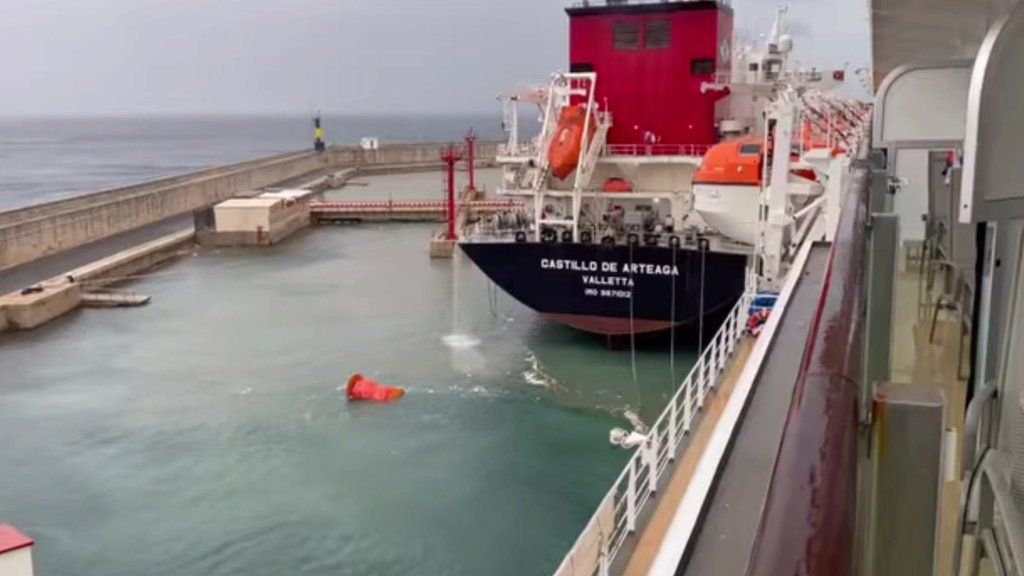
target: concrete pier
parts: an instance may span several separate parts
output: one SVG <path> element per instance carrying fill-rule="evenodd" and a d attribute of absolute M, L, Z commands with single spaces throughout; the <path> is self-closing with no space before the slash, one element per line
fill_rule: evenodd
<path fill-rule="evenodd" d="M 0 331 L 32 330 L 81 306 L 84 290 L 98 289 L 124 280 L 151 269 L 175 257 L 193 245 L 195 234 L 191 229 L 178 232 L 137 246 L 72 270 L 62 275 L 54 277 L 22 290 L 0 296 Z"/>
<path fill-rule="evenodd" d="M 332 147 L 323 152 L 298 152 L 221 167 L 213 167 L 199 172 L 0 213 L 0 332 L 33 329 L 82 306 L 83 293 L 126 280 L 173 258 L 196 243 L 215 246 L 274 245 L 311 223 L 311 202 L 324 190 L 340 187 L 358 175 L 434 170 L 441 167 L 437 144 L 402 144 L 367 150 L 354 146 Z M 478 145 L 477 166 L 493 165 L 497 144 Z M 433 207 L 405 215 L 414 220 L 444 220 L 443 210 Z M 459 216 L 496 210 L 495 203 L 469 202 Z M 451 254 L 454 242 L 430 250 Z M 384 215 L 384 219 L 396 220 L 394 213 Z"/>

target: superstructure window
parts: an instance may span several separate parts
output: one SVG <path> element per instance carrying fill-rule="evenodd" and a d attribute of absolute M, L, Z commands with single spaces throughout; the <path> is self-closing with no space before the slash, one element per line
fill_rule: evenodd
<path fill-rule="evenodd" d="M 741 155 L 759 155 L 761 152 L 761 144 L 745 144 L 740 146 L 739 153 Z"/>
<path fill-rule="evenodd" d="M 646 49 L 665 49 L 671 47 L 671 27 L 669 22 L 665 20 L 653 20 L 645 23 L 644 30 L 644 44 Z"/>
<path fill-rule="evenodd" d="M 586 63 L 574 63 L 570 65 L 570 73 L 587 73 L 594 72 L 595 70 L 592 64 Z"/>
<path fill-rule="evenodd" d="M 619 22 L 614 22 L 614 48 L 618 50 L 637 50 L 639 47 L 639 25 L 635 23 Z"/>
<path fill-rule="evenodd" d="M 694 59 L 691 63 L 691 73 L 696 76 L 713 75 L 716 70 L 716 63 L 714 59 Z"/>

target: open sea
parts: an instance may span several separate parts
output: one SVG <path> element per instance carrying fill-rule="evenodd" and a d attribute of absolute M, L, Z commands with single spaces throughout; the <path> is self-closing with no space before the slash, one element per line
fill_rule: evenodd
<path fill-rule="evenodd" d="M 162 117 L 138 116 L 115 118 L 0 118 L 0 210 L 55 200 L 71 196 L 193 171 L 213 165 L 227 164 L 312 147 L 312 119 L 300 116 L 182 116 Z M 492 115 L 379 116 L 324 116 L 327 141 L 339 144 L 358 143 L 362 137 L 377 136 L 382 144 L 400 142 L 439 142 L 460 141 L 471 127 L 485 140 L 502 140 L 499 112 Z"/>
<path fill-rule="evenodd" d="M 545 575 L 553 572 L 630 455 L 607 441 L 610 428 L 626 425 L 621 412 L 631 407 L 651 422 L 694 361 L 695 352 L 683 343 L 674 352 L 661 340 L 646 341 L 636 350 L 610 351 L 602 341 L 546 321 L 493 288 L 468 260 L 432 261 L 426 256 L 432 224 L 366 224 L 312 228 L 271 249 L 196 250 L 126 287 L 154 298 L 149 307 L 121 310 L 81 310 L 30 333 L 0 337 L 0 523 L 12 523 L 37 540 L 35 554 L 38 576 L 319 575 Z M 11 207 L 305 147 L 311 130 L 303 117 L 0 120 L 0 206 Z M 326 118 L 328 135 L 336 143 L 374 134 L 384 141 L 453 141 L 472 125 L 486 138 L 499 138 L 497 117 Z M 439 198 L 442 184 L 439 172 L 361 178 L 332 197 Z M 356 372 L 408 390 L 406 398 L 387 406 L 347 404 L 343 385 Z M 480 180 L 493 189 L 499 173 L 489 169 Z"/>

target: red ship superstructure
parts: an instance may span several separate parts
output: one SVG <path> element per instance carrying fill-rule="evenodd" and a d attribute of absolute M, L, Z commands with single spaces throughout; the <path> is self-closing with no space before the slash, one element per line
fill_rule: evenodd
<path fill-rule="evenodd" d="M 702 1 L 643 3 L 610 2 L 606 4 L 588 3 L 566 9 L 569 16 L 570 73 L 596 73 L 598 80 L 595 96 L 597 103 L 610 112 L 614 120 L 606 141 L 610 146 L 651 144 L 710 145 L 717 141 L 715 104 L 726 93 L 701 89 L 731 67 L 733 14 L 728 2 Z"/>

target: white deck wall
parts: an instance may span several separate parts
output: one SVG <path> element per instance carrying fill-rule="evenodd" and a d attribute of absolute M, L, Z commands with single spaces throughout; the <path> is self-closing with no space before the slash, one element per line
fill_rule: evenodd
<path fill-rule="evenodd" d="M 925 228 L 922 216 L 928 213 L 929 185 L 929 150 L 902 150 L 897 153 L 897 176 L 907 181 L 894 200 L 894 210 L 900 217 L 901 242 L 905 243 L 909 241 L 923 241 L 925 234 Z"/>
<path fill-rule="evenodd" d="M 4 554 L 0 554 L 0 576 L 33 576 L 32 547 L 26 547 Z"/>

